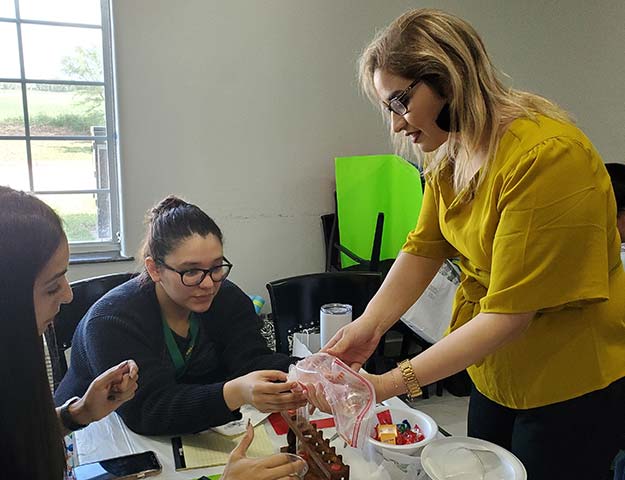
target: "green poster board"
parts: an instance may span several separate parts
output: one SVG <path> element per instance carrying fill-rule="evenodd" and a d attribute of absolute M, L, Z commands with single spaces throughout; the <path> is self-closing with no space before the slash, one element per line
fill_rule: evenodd
<path fill-rule="evenodd" d="M 335 162 L 335 169 L 339 234 L 341 244 L 362 258 L 370 259 L 376 221 L 378 212 L 384 212 L 384 224 L 380 260 L 395 259 L 408 234 L 416 225 L 422 202 L 422 190 L 420 174 L 415 166 L 396 155 L 372 155 L 368 156 L 336 157 Z M 341 263 L 343 269 L 357 263 L 341 253 Z"/>

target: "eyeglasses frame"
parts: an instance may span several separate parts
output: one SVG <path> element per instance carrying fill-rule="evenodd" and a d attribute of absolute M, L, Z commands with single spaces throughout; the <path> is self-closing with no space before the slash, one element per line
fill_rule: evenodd
<path fill-rule="evenodd" d="M 223 263 L 219 265 L 214 266 L 208 269 L 194 268 L 189 269 L 181 271 L 174 268 L 168 265 L 164 261 L 156 260 L 156 263 L 164 267 L 169 270 L 179 274 L 180 275 L 181 283 L 185 286 L 190 287 L 194 287 L 200 285 L 205 279 L 208 274 L 214 283 L 220 283 L 224 281 L 228 276 L 233 268 L 233 264 L 228 261 L 225 256 L 223 258 Z M 183 276 L 190 271 L 195 271 L 195 270 L 204 272 L 199 282 L 193 285 L 188 285 L 183 281 Z M 228 265 L 229 270 L 227 274 L 222 278 L 218 280 L 213 279 L 212 273 L 218 269 L 223 267 Z"/>
<path fill-rule="evenodd" d="M 391 112 L 403 117 L 405 115 L 409 112 L 407 105 L 404 102 L 406 98 L 410 93 L 421 81 L 420 79 L 416 79 L 405 89 L 394 96 L 389 100 L 388 104 L 385 103 L 385 107 Z M 397 108 L 398 105 L 401 106 L 401 109 Z"/>

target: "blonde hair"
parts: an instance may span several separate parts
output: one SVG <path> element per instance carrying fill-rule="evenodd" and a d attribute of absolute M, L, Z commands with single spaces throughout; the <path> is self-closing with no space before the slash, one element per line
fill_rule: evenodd
<path fill-rule="evenodd" d="M 373 79 L 376 69 L 409 79 L 421 79 L 449 103 L 451 121 L 448 141 L 435 152 L 421 156 L 416 152 L 427 179 L 436 176 L 449 166 L 453 167 L 453 180 L 455 191 L 470 200 L 480 182 L 475 179 L 475 170 L 472 166 L 473 159 L 481 154 L 486 158 L 481 166 L 483 174 L 496 150 L 504 127 L 516 118 L 523 117 L 534 119 L 540 114 L 562 121 L 571 121 L 569 115 L 554 103 L 538 95 L 505 87 L 499 78 L 500 72 L 494 67 L 478 34 L 469 23 L 453 15 L 435 9 L 416 9 L 403 14 L 377 35 L 362 53 L 359 62 L 359 78 L 362 89 L 373 103 L 380 106 L 387 119 L 389 118 L 376 92 Z M 400 154 L 408 153 L 410 144 L 407 138 L 397 135 L 393 140 Z"/>

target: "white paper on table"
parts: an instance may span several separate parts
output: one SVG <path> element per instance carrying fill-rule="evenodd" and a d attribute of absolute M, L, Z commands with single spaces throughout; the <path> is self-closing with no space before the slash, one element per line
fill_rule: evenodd
<path fill-rule="evenodd" d="M 142 450 L 134 450 L 132 443 L 125 426 L 120 417 L 114 412 L 99 420 L 90 424 L 85 428 L 74 432 L 78 455 L 79 463 L 82 464 L 135 453 Z"/>
<path fill-rule="evenodd" d="M 264 421 L 271 413 L 264 413 L 259 411 L 254 407 L 250 405 L 243 405 L 240 410 L 242 418 L 221 426 L 211 428 L 211 430 L 226 436 L 234 436 L 239 435 L 245 432 L 247 427 L 248 419 L 254 427 Z"/>

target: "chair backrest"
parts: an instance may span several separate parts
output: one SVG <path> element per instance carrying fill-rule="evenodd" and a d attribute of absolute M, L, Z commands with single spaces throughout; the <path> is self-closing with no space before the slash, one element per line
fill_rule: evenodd
<path fill-rule="evenodd" d="M 382 275 L 378 272 L 327 272 L 297 276 L 274 281 L 267 284 L 271 305 L 276 341 L 276 351 L 284 353 L 290 353 L 290 345 L 289 338 L 294 333 L 303 329 L 318 326 L 319 322 L 320 307 L 325 304 L 338 302 L 352 305 L 354 319 L 361 315 L 370 300 L 380 287 L 382 280 Z"/>
<path fill-rule="evenodd" d="M 395 259 L 409 232 L 417 223 L 422 201 L 422 185 L 420 172 L 414 165 L 395 155 L 372 155 L 368 156 L 336 157 L 335 162 L 336 194 L 338 223 L 341 245 L 360 257 L 371 260 L 373 240 L 379 213 L 383 213 L 384 218 L 379 260 Z M 341 267 L 345 268 L 358 263 L 343 252 L 341 258 Z"/>
<path fill-rule="evenodd" d="M 60 383 L 67 370 L 67 365 L 64 352 L 71 347 L 72 338 L 77 325 L 92 305 L 110 290 L 132 278 L 137 274 L 129 273 L 117 273 L 77 281 L 70 284 L 73 292 L 73 301 L 68 304 L 62 305 L 59 312 L 55 318 L 53 326 L 45 332 L 46 340 L 51 357 L 54 388 Z"/>

